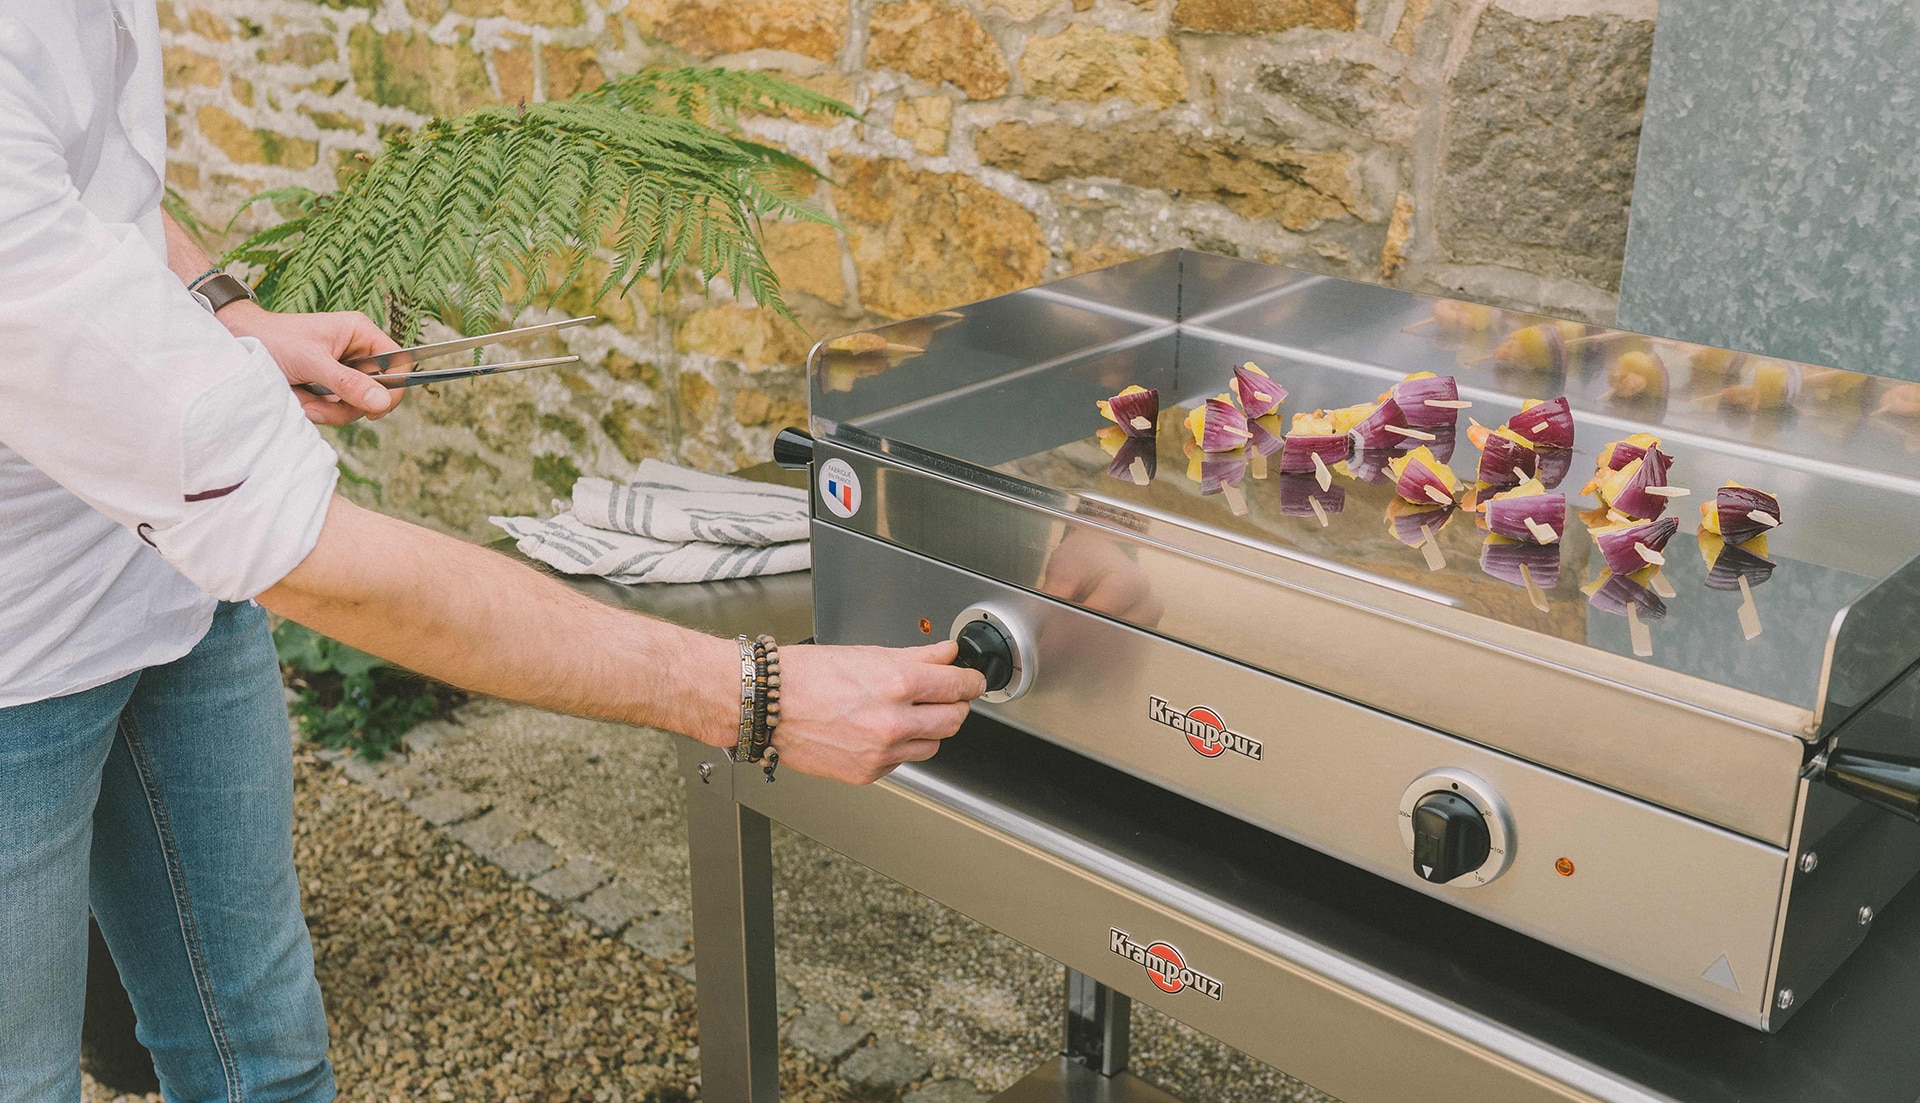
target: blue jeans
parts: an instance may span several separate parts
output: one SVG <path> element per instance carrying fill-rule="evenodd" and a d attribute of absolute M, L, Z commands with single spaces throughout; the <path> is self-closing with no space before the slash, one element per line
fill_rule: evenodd
<path fill-rule="evenodd" d="M 0 1103 L 76 1103 L 80 1097 L 79 1067 L 89 905 L 96 916 L 136 1011 L 139 1039 L 152 1051 L 166 1100 L 238 1103 L 334 1099 L 327 1030 L 293 864 L 291 747 L 283 693 L 264 612 L 250 603 L 221 605 L 207 636 L 186 657 L 87 691 L 0 710 Z"/>

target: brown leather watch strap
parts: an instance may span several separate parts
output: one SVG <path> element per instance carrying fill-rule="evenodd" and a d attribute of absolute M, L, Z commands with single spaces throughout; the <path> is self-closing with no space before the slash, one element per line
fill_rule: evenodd
<path fill-rule="evenodd" d="M 211 311 L 217 314 L 220 309 L 240 299 L 255 301 L 252 292 L 245 284 L 231 276 L 221 273 L 209 277 L 199 282 L 191 289 L 205 298 Z"/>

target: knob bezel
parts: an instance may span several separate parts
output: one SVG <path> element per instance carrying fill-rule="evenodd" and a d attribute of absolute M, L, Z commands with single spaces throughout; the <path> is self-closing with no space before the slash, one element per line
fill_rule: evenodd
<path fill-rule="evenodd" d="M 1013 673 L 1006 686 L 1000 690 L 987 692 L 979 699 L 989 703 L 1005 703 L 1024 695 L 1033 684 L 1037 662 L 1037 651 L 1030 635 L 1005 613 L 991 605 L 973 605 L 965 609 L 954 618 L 948 636 L 948 640 L 956 640 L 964 626 L 974 621 L 985 621 L 999 631 L 1007 639 L 1012 653 Z"/>
<path fill-rule="evenodd" d="M 1464 770 L 1441 768 L 1423 773 L 1408 786 L 1400 800 L 1398 816 L 1400 833 L 1409 858 L 1414 854 L 1413 810 L 1420 800 L 1435 792 L 1452 791 L 1469 801 L 1485 820 L 1489 837 L 1489 856 L 1483 864 L 1442 885 L 1422 880 L 1422 884 L 1437 888 L 1475 888 L 1488 884 L 1503 874 L 1512 864 L 1515 837 L 1511 816 L 1505 803 L 1486 781 Z"/>

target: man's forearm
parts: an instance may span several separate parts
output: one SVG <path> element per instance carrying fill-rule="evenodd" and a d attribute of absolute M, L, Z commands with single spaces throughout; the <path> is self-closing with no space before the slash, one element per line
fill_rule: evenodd
<path fill-rule="evenodd" d="M 169 215 L 163 212 L 162 218 L 167 248 L 167 265 L 184 283 L 188 283 L 215 265 L 195 239 Z"/>
<path fill-rule="evenodd" d="M 472 691 L 571 713 L 667 728 L 719 745 L 730 744 L 737 729 L 739 690 L 735 644 L 597 603 L 505 556 L 365 510 L 336 496 L 318 545 L 292 574 L 258 598 L 271 611 L 411 669 Z"/>

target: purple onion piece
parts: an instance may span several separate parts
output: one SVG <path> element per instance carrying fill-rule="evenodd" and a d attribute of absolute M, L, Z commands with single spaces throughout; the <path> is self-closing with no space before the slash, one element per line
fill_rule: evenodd
<path fill-rule="evenodd" d="M 1288 393 L 1284 387 L 1264 374 L 1250 369 L 1247 365 L 1234 367 L 1234 389 L 1248 418 L 1257 418 L 1271 413 L 1280 407 Z"/>
<path fill-rule="evenodd" d="M 1131 438 L 1152 437 L 1156 433 L 1160 403 L 1157 388 L 1115 395 L 1107 400 L 1108 407 L 1116 424 Z M 1136 418 L 1144 419 L 1148 426 L 1144 429 L 1134 424 Z"/>
<path fill-rule="evenodd" d="M 1648 520 L 1659 518 L 1669 505 L 1667 497 L 1646 493 L 1646 487 L 1666 487 L 1670 459 L 1657 448 L 1652 448 L 1642 457 L 1638 467 L 1628 476 L 1619 490 L 1608 504 L 1610 508 L 1630 518 Z"/>
<path fill-rule="evenodd" d="M 1294 433 L 1285 438 L 1278 467 L 1281 474 L 1314 474 L 1316 469 L 1312 461 L 1312 455 L 1318 454 L 1325 465 L 1331 467 L 1348 459 L 1351 442 L 1348 435 L 1317 435 Z"/>
<path fill-rule="evenodd" d="M 1390 485 L 1394 480 L 1387 464 L 1401 452 L 1397 449 L 1378 448 L 1353 451 L 1348 460 L 1348 470 L 1357 480 L 1378 485 Z"/>
<path fill-rule="evenodd" d="M 1618 574 L 1628 574 L 1642 569 L 1650 565 L 1636 548 L 1637 543 L 1657 552 L 1662 552 L 1678 528 L 1678 520 L 1670 517 L 1656 521 L 1644 522 L 1593 533 L 1593 538 L 1609 569 Z"/>
<path fill-rule="evenodd" d="M 1442 477 L 1423 463 L 1409 460 L 1402 468 L 1399 476 L 1394 485 L 1396 494 L 1407 501 L 1419 505 L 1441 505 L 1440 500 L 1428 493 L 1428 487 L 1433 488 L 1450 501 L 1454 495 Z"/>
<path fill-rule="evenodd" d="M 1540 462 L 1540 454 L 1533 449 L 1497 433 L 1488 437 L 1486 445 L 1482 450 L 1477 476 L 1478 481 L 1491 487 L 1509 487 L 1517 485 L 1537 472 Z M 1516 477 L 1516 468 L 1522 473 Z"/>
<path fill-rule="evenodd" d="M 1130 437 L 1123 441 L 1113 456 L 1107 470 L 1109 476 L 1130 482 L 1134 482 L 1133 464 L 1136 459 L 1141 461 L 1149 481 L 1157 474 L 1158 451 L 1156 439 L 1152 436 L 1142 437 Z"/>
<path fill-rule="evenodd" d="M 1287 516 L 1314 516 L 1312 502 L 1317 501 L 1324 513 L 1329 515 L 1338 514 L 1343 510 L 1346 500 L 1346 488 L 1338 483 L 1323 491 L 1316 480 L 1310 475 L 1282 474 L 1278 478 L 1281 513 Z"/>
<path fill-rule="evenodd" d="M 1777 527 L 1753 519 L 1751 515 L 1755 510 L 1762 511 L 1778 522 L 1781 518 L 1779 502 L 1775 496 L 1752 488 L 1727 486 L 1717 491 L 1716 504 L 1721 535 L 1730 544 L 1738 544 Z"/>
<path fill-rule="evenodd" d="M 1230 452 L 1203 454 L 1200 465 L 1200 494 L 1205 495 L 1219 494 L 1226 486 L 1237 486 L 1243 482 L 1248 470 L 1248 458 L 1245 452 Z"/>
<path fill-rule="evenodd" d="M 1249 419 L 1248 428 L 1251 435 L 1247 443 L 1249 450 L 1263 456 L 1270 455 L 1283 448 L 1284 434 L 1280 420 L 1277 416 L 1270 414 Z"/>
<path fill-rule="evenodd" d="M 1611 574 L 1605 583 L 1595 590 L 1590 599 L 1591 606 L 1602 611 L 1624 617 L 1630 604 L 1637 606 L 1642 619 L 1657 619 L 1665 616 L 1667 611 L 1664 602 L 1651 590 L 1625 575 Z"/>
<path fill-rule="evenodd" d="M 1457 424 L 1458 410 L 1447 407 L 1426 406 L 1427 400 L 1446 401 L 1458 401 L 1457 383 L 1453 375 L 1436 377 L 1404 380 L 1394 385 L 1391 391 L 1391 398 L 1397 405 L 1408 426 L 1421 429 L 1452 428 Z"/>
<path fill-rule="evenodd" d="M 1573 453 L 1569 450 L 1551 450 L 1538 453 L 1538 467 L 1534 475 L 1550 490 L 1559 486 L 1571 468 Z"/>
<path fill-rule="evenodd" d="M 1768 581 L 1777 564 L 1745 548 L 1729 543 L 1722 550 L 1707 574 L 1706 585 L 1711 589 L 1732 591 L 1738 590 L 1740 578 L 1745 577 L 1750 588 L 1761 585 Z"/>
<path fill-rule="evenodd" d="M 1504 498 L 1496 498 L 1486 502 L 1486 520 L 1489 531 L 1508 538 L 1534 543 L 1557 543 L 1564 533 L 1566 522 L 1566 503 L 1564 494 L 1553 493 Z M 1534 533 L 1528 519 L 1552 531 L 1554 538 L 1547 541 Z"/>
<path fill-rule="evenodd" d="M 1508 420 L 1507 425 L 1537 448 L 1543 450 L 1555 450 L 1572 449 L 1574 441 L 1574 424 L 1568 400 L 1563 396 L 1533 406 L 1518 413 Z"/>
<path fill-rule="evenodd" d="M 1402 450 L 1409 450 L 1424 443 L 1439 462 L 1449 463 L 1453 457 L 1457 440 L 1457 433 L 1453 427 L 1440 427 L 1429 430 L 1435 438 L 1430 441 L 1407 441 Z"/>
<path fill-rule="evenodd" d="M 1560 544 L 1543 545 L 1490 540 L 1483 545 L 1481 556 L 1481 567 L 1485 573 L 1515 586 L 1525 586 L 1525 580 L 1519 571 L 1522 566 L 1526 567 L 1535 584 L 1542 589 L 1551 589 L 1558 584 L 1561 568 Z"/>
<path fill-rule="evenodd" d="M 1396 508 L 1390 508 L 1388 515 L 1389 525 L 1396 539 L 1410 547 L 1418 547 L 1426 538 L 1423 527 L 1437 535 L 1458 511 L 1458 507 L 1444 507 L 1436 505 L 1408 508 L 1404 502 L 1395 502 Z"/>
<path fill-rule="evenodd" d="M 1206 399 L 1203 427 L 1200 442 L 1201 451 L 1213 453 L 1231 451 L 1242 447 L 1250 438 L 1246 416 L 1229 401 L 1218 398 Z"/>
<path fill-rule="evenodd" d="M 1392 449 L 1407 443 L 1408 437 L 1388 431 L 1386 426 L 1408 427 L 1408 423 L 1399 406 L 1391 397 L 1382 402 L 1373 412 L 1355 426 L 1351 433 L 1356 450 Z"/>

